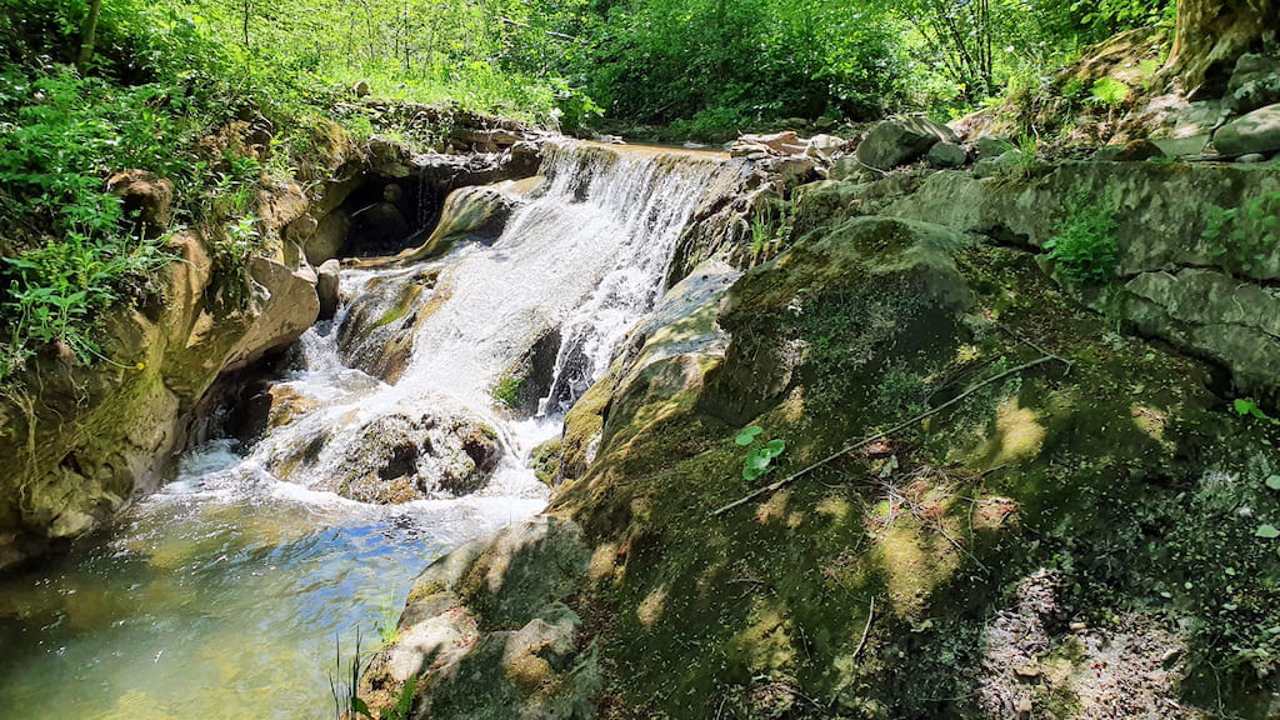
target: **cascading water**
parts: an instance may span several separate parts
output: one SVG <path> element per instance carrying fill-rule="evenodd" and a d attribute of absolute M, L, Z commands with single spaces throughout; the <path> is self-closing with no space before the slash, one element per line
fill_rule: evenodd
<path fill-rule="evenodd" d="M 361 300 L 299 340 L 294 368 L 274 389 L 290 403 L 250 449 L 239 452 L 231 441 L 216 441 L 186 456 L 177 481 L 131 509 L 113 534 L 50 568 L 0 584 L 0 715 L 7 718 L 326 717 L 332 713 L 328 692 L 335 634 L 350 642 L 352 627 L 392 626 L 411 579 L 426 562 L 460 542 L 539 511 L 547 494 L 526 464 L 533 445 L 558 433 L 562 412 L 605 370 L 624 335 L 656 300 L 676 241 L 700 201 L 734 178 L 736 170 L 719 156 L 614 150 L 567 142 L 546 148 L 543 186 L 514 211 L 496 242 L 464 244 L 441 260 L 408 268 L 343 272 L 344 295 Z M 494 384 L 548 332 L 562 339 L 539 417 L 517 422 L 494 407 Z M 413 502 L 377 506 L 348 499 L 380 484 L 413 489 Z M 473 452 L 476 437 L 497 447 L 489 454 Z M 456 458 L 439 450 L 457 439 Z M 483 476 L 480 488 L 463 487 Z"/>

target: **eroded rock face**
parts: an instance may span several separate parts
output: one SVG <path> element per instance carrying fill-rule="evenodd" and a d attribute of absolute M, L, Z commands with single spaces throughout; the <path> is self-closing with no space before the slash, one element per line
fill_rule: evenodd
<path fill-rule="evenodd" d="M 8 398 L 0 412 L 0 421 L 8 432 L 0 436 L 0 455 L 21 462 L 0 484 L 0 540 L 6 540 L 0 556 L 12 562 L 43 549 L 50 540 L 76 537 L 96 527 L 132 494 L 156 488 L 184 446 L 189 420 L 202 396 L 222 372 L 245 366 L 293 341 L 315 321 L 319 308 L 314 279 L 264 257 L 250 260 L 244 306 L 222 302 L 221 295 L 227 288 L 213 287 L 213 266 L 201 237 L 187 232 L 176 237 L 172 248 L 180 258 L 162 271 L 165 304 L 116 312 L 107 320 L 106 353 L 115 363 L 91 368 L 70 367 L 58 361 L 42 361 L 39 398 L 22 394 Z"/>
<path fill-rule="evenodd" d="M 1273 396 L 1279 391 L 1280 343 L 1268 317 L 1275 311 L 1273 281 L 1280 277 L 1280 245 L 1266 239 L 1275 236 L 1261 222 L 1278 205 L 1270 198 L 1280 191 L 1280 174 L 1263 166 L 1211 166 L 1169 167 L 1145 163 L 1062 163 L 1041 177 L 1026 180 L 980 179 L 963 173 L 943 172 L 929 176 L 917 190 L 876 198 L 871 188 L 849 189 L 850 199 L 843 208 L 925 219 L 968 232 L 980 232 L 1039 251 L 1057 233 L 1081 201 L 1116 203 L 1117 275 L 1125 290 L 1119 309 L 1142 331 L 1227 366 L 1242 391 Z M 1223 209 L 1250 206 L 1217 233 L 1207 232 L 1213 217 Z"/>
<path fill-rule="evenodd" d="M 361 681 L 361 696 L 377 711 L 397 704 L 410 678 L 417 677 L 412 716 L 456 720 L 527 718 L 551 720 L 586 720 L 595 717 L 595 696 L 602 686 L 594 646 L 582 647 L 582 619 L 562 603 L 585 575 L 590 554 L 577 525 L 550 516 L 508 527 L 494 536 L 464 545 L 431 565 L 416 580 L 400 620 L 395 644 L 377 654 Z"/>

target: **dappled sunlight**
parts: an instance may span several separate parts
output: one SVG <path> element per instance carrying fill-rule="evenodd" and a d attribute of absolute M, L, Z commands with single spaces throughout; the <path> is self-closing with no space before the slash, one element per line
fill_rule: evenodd
<path fill-rule="evenodd" d="M 652 627 L 661 619 L 665 611 L 668 591 L 667 586 L 663 584 L 651 591 L 641 602 L 636 609 L 636 616 L 643 627 Z"/>
<path fill-rule="evenodd" d="M 730 642 L 733 654 L 753 673 L 770 673 L 791 670 L 798 659 L 792 638 L 792 621 L 785 607 L 775 600 L 758 597 L 753 599 L 753 604 L 747 619 L 747 626 L 736 634 Z"/>

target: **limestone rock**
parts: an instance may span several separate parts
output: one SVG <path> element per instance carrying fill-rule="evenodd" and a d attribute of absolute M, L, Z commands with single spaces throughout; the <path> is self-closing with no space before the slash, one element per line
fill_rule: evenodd
<path fill-rule="evenodd" d="M 955 143 L 958 139 L 953 131 L 922 116 L 912 116 L 881 121 L 875 125 L 858 147 L 857 156 L 862 163 L 883 170 L 888 170 L 921 157 L 940 141 Z"/>
<path fill-rule="evenodd" d="M 304 242 L 302 246 L 307 263 L 318 266 L 331 259 L 339 256 L 343 253 L 351 227 L 351 219 L 348 213 L 342 210 L 334 210 L 319 221 L 315 230 Z"/>
<path fill-rule="evenodd" d="M 502 720 L 508 718 L 544 718 L 548 720 L 587 720 L 594 717 L 594 699 L 602 685 L 595 649 L 580 642 L 582 620 L 562 603 L 584 578 L 590 553 L 576 524 L 553 517 L 545 517 L 507 527 L 491 537 L 468 543 L 432 564 L 416 579 L 400 619 L 396 643 L 376 655 L 361 682 L 361 695 L 375 710 L 394 705 L 409 677 L 420 676 L 415 710 L 433 718 Z"/>
<path fill-rule="evenodd" d="M 940 168 L 954 168 L 963 166 L 968 161 L 968 152 L 964 147 L 958 144 L 947 142 L 937 142 L 930 150 L 927 155 L 927 159 L 932 166 Z"/>
<path fill-rule="evenodd" d="M 287 480 L 304 471 L 321 479 L 315 486 L 358 501 L 379 504 L 396 504 L 432 497 L 454 497 L 470 494 L 483 487 L 497 467 L 502 455 L 502 448 L 495 430 L 482 420 L 441 401 L 429 409 L 387 414 L 358 425 L 339 435 L 323 433 L 282 453 L 272 455 L 269 463 L 278 476 Z"/>
<path fill-rule="evenodd" d="M 1280 58 L 1263 54 L 1247 53 L 1240 56 L 1229 81 L 1224 103 L 1235 113 L 1246 113 L 1264 106 L 1280 102 Z"/>
<path fill-rule="evenodd" d="M 166 230 L 172 221 L 172 205 L 174 190 L 173 185 L 170 181 L 143 170 L 128 170 L 112 175 L 107 182 L 107 190 L 122 199 L 126 214 L 137 213 L 140 219 L 154 232 Z"/>
<path fill-rule="evenodd" d="M 1003 138 L 993 135 L 984 135 L 973 141 L 973 145 L 975 156 L 979 159 L 998 157 L 1011 150 L 1015 149 L 1013 143 Z"/>
<path fill-rule="evenodd" d="M 321 264 L 317 270 L 317 281 L 316 288 L 319 304 L 319 312 L 318 319 L 327 320 L 334 317 L 340 301 L 339 291 L 340 285 L 340 263 L 335 259 L 330 259 Z"/>
<path fill-rule="evenodd" d="M 1253 153 L 1267 153 L 1280 150 L 1280 102 L 1253 111 L 1232 121 L 1217 130 L 1213 137 L 1213 144 L 1219 153 L 1226 156 L 1238 156 Z"/>

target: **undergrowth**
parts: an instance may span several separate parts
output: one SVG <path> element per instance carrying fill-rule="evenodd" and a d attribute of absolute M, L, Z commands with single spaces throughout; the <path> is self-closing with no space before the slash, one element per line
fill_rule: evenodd
<path fill-rule="evenodd" d="M 1116 222 L 1111 204 L 1107 199 L 1100 202 L 1086 196 L 1076 196 L 1069 204 L 1068 215 L 1058 231 L 1044 246 L 1054 264 L 1055 273 L 1069 285 L 1079 288 L 1105 285 L 1114 278 L 1119 260 Z"/>

